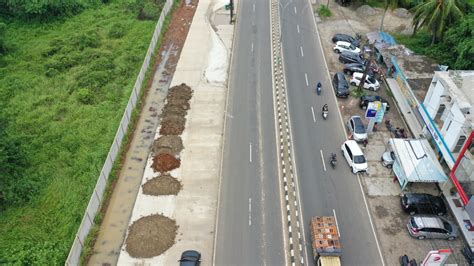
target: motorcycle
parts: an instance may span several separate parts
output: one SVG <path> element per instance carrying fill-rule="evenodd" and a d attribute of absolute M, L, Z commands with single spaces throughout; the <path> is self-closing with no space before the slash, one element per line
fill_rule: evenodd
<path fill-rule="evenodd" d="M 322 113 L 322 117 L 326 120 L 328 116 L 328 110 L 323 110 Z"/>
<path fill-rule="evenodd" d="M 330 159 L 330 163 L 333 169 L 336 167 L 337 160 L 336 158 L 336 154 L 332 153 Z"/>
<path fill-rule="evenodd" d="M 318 95 L 318 97 L 321 93 L 321 84 L 319 81 L 316 88 L 316 91 Z"/>

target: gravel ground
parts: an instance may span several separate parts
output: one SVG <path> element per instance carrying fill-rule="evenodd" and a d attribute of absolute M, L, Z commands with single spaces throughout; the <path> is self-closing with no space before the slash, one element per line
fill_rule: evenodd
<path fill-rule="evenodd" d="M 460 236 L 456 241 L 436 240 L 419 240 L 411 238 L 408 233 L 406 227 L 408 216 L 401 211 L 399 196 L 401 192 L 398 183 L 393 183 L 393 173 L 380 164 L 380 156 L 385 150 L 388 139 L 392 137 L 384 125 L 379 125 L 377 132 L 369 136 L 369 145 L 363 149 L 367 157 L 369 165 L 369 174 L 362 177 L 362 181 L 384 258 L 387 265 L 399 265 L 399 256 L 407 254 L 410 259 L 415 258 L 419 264 L 429 250 L 443 248 L 451 248 L 455 252 L 448 258 L 448 263 L 464 265 L 464 261 L 460 251 L 463 242 Z M 379 29 L 383 10 L 364 7 L 357 9 L 353 7 L 344 8 L 331 1 L 330 6 L 333 16 L 322 20 L 317 18 L 319 31 L 330 74 L 342 71 L 343 64 L 338 62 L 338 55 L 334 53 L 332 49 L 334 45 L 331 40 L 332 36 L 336 33 L 344 33 L 354 36 L 356 32 L 364 34 Z M 384 24 L 384 29 L 389 32 L 400 32 L 409 33 L 411 29 L 410 24 L 411 20 L 404 10 L 388 11 Z M 382 86 L 378 92 L 363 91 L 367 94 L 376 94 L 387 100 L 391 108 L 383 118 L 390 119 L 393 126 L 407 128 L 402 119 L 384 82 L 380 82 Z M 364 117 L 364 111 L 358 107 L 359 100 L 352 96 L 345 99 L 338 98 L 338 104 L 345 122 L 353 115 Z M 409 188 L 411 191 L 438 194 L 438 190 L 434 185 L 424 184 L 415 184 Z M 350 77 L 346 76 L 349 82 Z"/>

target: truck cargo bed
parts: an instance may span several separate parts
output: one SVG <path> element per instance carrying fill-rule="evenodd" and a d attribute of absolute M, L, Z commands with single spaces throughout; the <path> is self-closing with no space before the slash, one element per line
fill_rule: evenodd
<path fill-rule="evenodd" d="M 312 218 L 310 224 L 310 228 L 312 244 L 313 252 L 315 258 L 319 256 L 340 256 L 341 252 L 341 246 L 335 217 L 331 216 L 317 216 Z"/>

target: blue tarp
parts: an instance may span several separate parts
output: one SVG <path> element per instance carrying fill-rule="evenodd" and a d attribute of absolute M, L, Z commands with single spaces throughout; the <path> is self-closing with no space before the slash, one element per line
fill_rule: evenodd
<path fill-rule="evenodd" d="M 391 35 L 387 33 L 382 31 L 381 33 L 380 31 L 380 36 L 383 42 L 387 43 L 391 45 L 395 45 L 397 44 L 395 40 Z"/>

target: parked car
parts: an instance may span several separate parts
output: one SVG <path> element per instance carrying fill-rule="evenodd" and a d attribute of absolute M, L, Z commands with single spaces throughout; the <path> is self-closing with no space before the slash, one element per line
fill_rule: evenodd
<path fill-rule="evenodd" d="M 454 240 L 458 235 L 458 229 L 456 225 L 452 222 L 442 217 L 428 216 L 420 216 L 412 216 L 409 218 L 407 226 L 409 234 L 413 237 L 421 240 L 426 238 L 437 239 L 441 239 Z"/>
<path fill-rule="evenodd" d="M 347 63 L 349 64 L 345 64 L 343 68 L 343 71 L 345 74 L 352 75 L 352 73 L 357 72 L 364 72 L 365 68 L 365 65 L 358 63 Z"/>
<path fill-rule="evenodd" d="M 352 135 L 354 140 L 358 142 L 359 142 L 363 141 L 367 139 L 367 132 L 362 120 L 360 116 L 352 116 L 347 122 L 347 126 Z"/>
<path fill-rule="evenodd" d="M 344 98 L 348 97 L 350 92 L 349 89 L 349 85 L 343 73 L 342 72 L 338 72 L 334 74 L 332 81 L 336 96 L 339 97 Z"/>
<path fill-rule="evenodd" d="M 360 108 L 364 109 L 365 110 L 370 102 L 379 101 L 386 104 L 386 110 L 384 111 L 389 111 L 390 107 L 388 101 L 377 95 L 365 95 L 360 97 L 360 101 L 359 104 Z"/>
<path fill-rule="evenodd" d="M 178 265 L 183 266 L 199 266 L 200 264 L 201 255 L 198 251 L 192 250 L 185 250 L 181 255 L 181 259 L 179 260 L 180 264 Z"/>
<path fill-rule="evenodd" d="M 405 212 L 411 215 L 420 214 L 429 214 L 444 215 L 448 212 L 445 204 L 442 198 L 438 196 L 434 196 L 429 194 L 423 193 L 407 193 L 402 196 L 400 200 L 402 208 Z"/>
<path fill-rule="evenodd" d="M 380 84 L 374 77 L 370 75 L 366 75 L 365 80 L 363 87 L 365 89 L 376 91 L 380 88 Z M 363 76 L 363 73 L 358 72 L 354 72 L 352 75 L 350 82 L 351 85 L 355 86 L 359 86 Z"/>
<path fill-rule="evenodd" d="M 340 53 L 343 51 L 359 54 L 361 51 L 359 48 L 352 44 L 348 42 L 342 41 L 338 41 L 337 43 L 336 41 L 336 45 L 333 49 L 336 53 Z"/>
<path fill-rule="evenodd" d="M 395 153 L 392 151 L 388 151 L 383 153 L 381 158 L 382 164 L 385 167 L 390 168 L 388 169 L 392 168 L 392 167 L 394 163 L 396 158 L 395 157 Z"/>
<path fill-rule="evenodd" d="M 366 158 L 362 152 L 362 151 L 355 140 L 347 140 L 342 144 L 341 149 L 342 153 L 344 157 L 347 161 L 351 169 L 351 170 L 354 174 L 360 172 L 367 172 L 368 168 L 368 166 Z"/>
<path fill-rule="evenodd" d="M 351 63 L 357 63 L 365 65 L 365 59 L 364 59 L 359 55 L 354 53 L 343 51 L 342 51 L 339 57 L 339 61 L 342 63 L 346 64 Z"/>
<path fill-rule="evenodd" d="M 349 42 L 350 43 L 358 47 L 360 46 L 360 41 L 353 37 L 349 35 L 345 34 L 335 34 L 332 39 L 333 44 L 334 43 L 336 43 L 339 41 Z"/>

